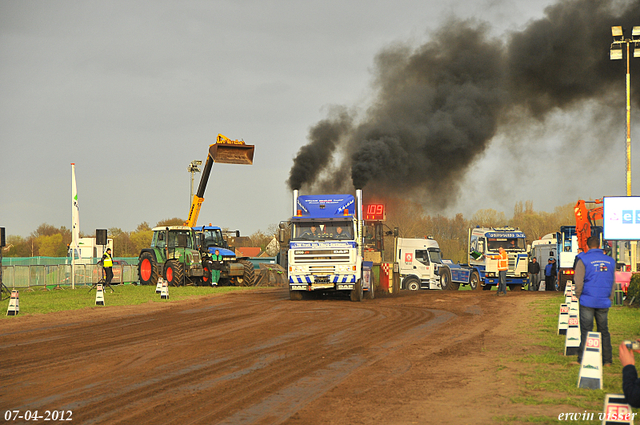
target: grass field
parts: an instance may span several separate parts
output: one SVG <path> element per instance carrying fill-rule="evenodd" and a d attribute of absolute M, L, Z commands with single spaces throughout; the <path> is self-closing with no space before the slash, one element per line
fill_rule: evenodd
<path fill-rule="evenodd" d="M 558 417 L 538 416 L 512 417 L 495 417 L 496 422 L 565 423 L 570 422 L 584 424 L 601 424 L 602 420 L 596 420 L 603 411 L 605 394 L 622 394 L 621 364 L 618 355 L 618 346 L 622 340 L 640 338 L 640 309 L 625 307 L 612 307 L 609 311 L 608 319 L 613 349 L 613 366 L 603 369 L 603 390 L 582 389 L 577 387 L 580 366 L 571 363 L 576 361 L 576 356 L 565 357 L 564 352 L 565 337 L 557 334 L 557 327 L 559 308 L 565 297 L 559 293 L 557 297 L 535 300 L 532 305 L 533 313 L 530 323 L 520 323 L 519 331 L 530 335 L 531 345 L 538 347 L 537 353 L 519 357 L 505 358 L 504 363 L 517 364 L 517 368 L 521 371 L 519 379 L 524 390 L 522 395 L 512 397 L 512 403 L 524 405 L 541 405 L 556 406 L 553 410 L 559 412 L 577 412 L 589 414 L 593 413 L 594 420 L 581 419 L 576 421 L 558 420 Z"/>
<path fill-rule="evenodd" d="M 74 289 L 50 290 L 41 289 L 29 291 L 23 290 L 19 292 L 20 315 L 29 314 L 44 314 L 52 312 L 88 308 L 104 308 L 95 304 L 96 293 L 94 289 L 90 291 L 88 286 Z M 165 302 L 203 296 L 207 296 L 226 293 L 230 291 L 247 290 L 253 289 L 246 287 L 194 287 L 190 286 L 169 288 L 170 300 L 161 299 L 160 294 L 156 294 L 156 286 L 119 285 L 115 285 L 113 294 L 108 288 L 105 292 L 105 306 L 112 306 L 135 305 L 150 302 Z M 6 320 L 15 317 L 6 315 L 9 303 L 8 299 L 0 302 L 0 317 Z"/>

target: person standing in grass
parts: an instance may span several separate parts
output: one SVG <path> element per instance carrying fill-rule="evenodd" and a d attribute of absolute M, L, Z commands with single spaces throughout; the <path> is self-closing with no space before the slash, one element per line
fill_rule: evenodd
<path fill-rule="evenodd" d="M 578 356 L 578 363 L 581 363 L 587 334 L 593 330 L 594 317 L 597 327 L 597 331 L 601 333 L 602 339 L 602 356 L 604 366 L 610 366 L 612 362 L 612 349 L 610 335 L 608 328 L 608 311 L 612 303 L 614 294 L 615 268 L 615 261 L 599 248 L 600 241 L 596 236 L 588 237 L 587 244 L 588 250 L 580 255 L 576 265 L 574 277 L 575 286 L 575 293 L 579 300 L 579 309 L 581 340 Z"/>
<path fill-rule="evenodd" d="M 214 267 L 212 271 L 211 269 L 211 285 L 213 286 L 217 286 L 218 284 L 221 272 L 220 269 L 221 269 L 222 255 L 220 255 L 218 248 L 217 250 L 216 248 L 215 253 L 212 257 L 212 261 L 214 262 Z"/>

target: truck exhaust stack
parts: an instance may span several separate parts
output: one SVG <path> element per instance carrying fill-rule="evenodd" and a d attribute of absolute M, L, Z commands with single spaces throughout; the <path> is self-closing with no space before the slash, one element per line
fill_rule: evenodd
<path fill-rule="evenodd" d="M 297 214 L 297 205 L 299 193 L 299 191 L 298 189 L 294 189 L 293 192 L 293 212 L 292 216 L 296 216 Z"/>

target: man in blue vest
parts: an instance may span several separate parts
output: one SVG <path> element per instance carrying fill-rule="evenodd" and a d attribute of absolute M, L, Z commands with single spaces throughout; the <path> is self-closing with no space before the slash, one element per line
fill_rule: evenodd
<path fill-rule="evenodd" d="M 594 317 L 597 325 L 597 331 L 601 333 L 603 365 L 609 367 L 612 363 L 612 349 L 610 335 L 608 328 L 608 311 L 612 303 L 614 292 L 615 270 L 615 261 L 599 248 L 599 239 L 593 236 L 587 239 L 588 251 L 580 254 L 579 259 L 576 263 L 574 278 L 576 295 L 579 299 L 579 306 L 581 341 L 578 356 L 578 363 L 581 363 L 584 347 L 588 332 L 592 332 Z"/>

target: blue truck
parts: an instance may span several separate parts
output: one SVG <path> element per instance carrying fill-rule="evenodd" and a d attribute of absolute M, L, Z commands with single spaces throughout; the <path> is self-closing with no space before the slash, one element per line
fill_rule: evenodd
<path fill-rule="evenodd" d="M 528 258 L 526 240 L 526 235 L 521 231 L 510 227 L 494 228 L 485 228 L 477 227 L 469 229 L 468 248 L 468 265 L 471 269 L 470 282 L 472 289 L 479 289 L 488 290 L 499 284 L 498 271 L 498 260 L 491 257 L 498 255 L 499 248 L 503 247 L 508 255 L 508 267 L 506 283 L 510 290 L 518 290 L 529 283 L 528 272 Z"/>
<path fill-rule="evenodd" d="M 364 298 L 374 299 L 374 287 L 371 275 L 372 262 L 364 261 L 364 249 L 362 207 L 362 191 L 357 189 L 355 198 L 351 194 L 299 195 L 298 190 L 294 190 L 294 211 L 290 221 L 291 227 L 291 237 L 288 250 L 288 275 L 290 300 L 301 300 L 315 293 L 340 292 L 348 293 L 352 301 L 360 301 Z"/>

